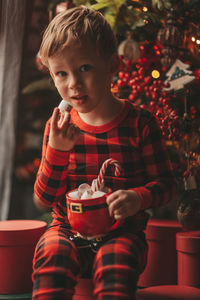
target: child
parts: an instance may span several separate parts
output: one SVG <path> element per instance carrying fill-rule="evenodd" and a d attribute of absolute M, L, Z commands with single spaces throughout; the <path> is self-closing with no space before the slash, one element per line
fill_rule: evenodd
<path fill-rule="evenodd" d="M 145 226 L 148 219 L 145 209 L 162 205 L 172 199 L 175 194 L 176 185 L 169 159 L 157 124 L 154 118 L 150 113 L 135 106 L 126 100 L 122 100 L 113 96 L 110 89 L 111 79 L 118 68 L 118 61 L 115 37 L 108 23 L 100 13 L 81 6 L 62 12 L 52 20 L 44 34 L 40 50 L 42 62 L 48 67 L 57 89 L 62 98 L 68 101 L 73 108 L 60 116 L 59 109 L 54 109 L 51 119 L 47 122 L 44 135 L 42 159 L 35 184 L 35 202 L 38 207 L 52 207 L 53 222 L 38 243 L 35 253 L 33 265 L 33 299 L 50 300 L 71 299 L 78 276 L 87 276 L 92 273 L 94 284 L 94 293 L 98 300 L 127 299 L 133 299 L 139 275 L 144 269 L 146 261 L 147 249 L 144 233 Z M 102 163 L 109 158 L 117 159 L 122 167 L 122 172 L 119 177 L 115 177 L 112 171 L 106 173 L 105 180 L 106 186 L 112 188 L 112 193 L 108 196 L 107 201 L 110 215 L 123 224 L 117 229 L 110 232 L 100 239 L 90 239 L 77 237 L 73 233 L 67 218 L 66 200 L 65 196 L 67 191 L 77 188 L 82 183 L 91 183 L 97 176 Z"/>

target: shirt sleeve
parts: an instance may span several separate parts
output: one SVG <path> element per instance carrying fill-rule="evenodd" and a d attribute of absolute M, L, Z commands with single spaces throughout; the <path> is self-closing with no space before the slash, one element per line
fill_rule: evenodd
<path fill-rule="evenodd" d="M 140 136 L 141 136 L 141 151 L 147 177 L 146 185 L 142 186 L 133 188 L 133 190 L 137 192 L 141 199 L 142 203 L 141 210 L 158 207 L 164 205 L 169 201 L 173 199 L 176 193 L 177 185 L 176 181 L 170 160 L 167 152 L 166 145 L 164 140 L 160 129 L 155 118 L 152 116 L 150 119 L 142 128 Z"/>
<path fill-rule="evenodd" d="M 52 207 L 56 203 L 62 200 L 66 192 L 67 186 L 66 187 L 67 170 L 69 158 L 69 151 L 62 151 L 56 150 L 50 147 L 48 143 L 49 137 L 50 121 L 48 121 L 45 128 L 43 140 L 41 164 L 37 173 L 34 189 L 35 194 L 39 197 L 39 199 L 47 205 Z"/>

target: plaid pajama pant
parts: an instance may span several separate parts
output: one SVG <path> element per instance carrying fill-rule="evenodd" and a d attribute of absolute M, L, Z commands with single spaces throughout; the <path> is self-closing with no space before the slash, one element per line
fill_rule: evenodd
<path fill-rule="evenodd" d="M 139 275 L 144 269 L 146 264 L 147 250 L 147 245 L 144 236 L 142 232 L 136 234 L 128 232 L 122 232 L 103 242 L 95 253 L 90 244 L 84 240 L 82 245 L 76 246 L 75 242 L 69 238 L 69 235 L 64 225 L 55 225 L 48 228 L 37 244 L 33 261 L 33 290 L 32 299 L 37 300 L 71 300 L 73 297 L 74 289 L 78 276 L 86 274 L 92 273 L 94 285 L 94 294 L 98 300 L 112 300 L 133 299 Z"/>

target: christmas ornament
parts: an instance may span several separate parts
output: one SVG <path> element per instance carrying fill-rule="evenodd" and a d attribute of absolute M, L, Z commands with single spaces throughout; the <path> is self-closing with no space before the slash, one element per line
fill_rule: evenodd
<path fill-rule="evenodd" d="M 176 19 L 176 15 L 175 11 L 172 7 L 167 15 L 166 26 L 162 28 L 158 31 L 157 38 L 157 39 L 164 47 L 161 51 L 162 55 L 161 62 L 163 66 L 167 69 L 172 65 L 178 55 L 178 50 L 177 52 L 178 47 L 181 47 L 183 43 L 183 34 L 181 30 L 179 30 Z"/>
<path fill-rule="evenodd" d="M 168 91 L 173 90 L 177 91 L 178 90 L 183 89 L 185 85 L 194 80 L 195 78 L 192 71 L 190 70 L 189 69 L 189 65 L 184 63 L 178 59 L 177 58 L 175 62 L 173 65 L 167 73 L 166 72 L 167 79 L 165 82 L 165 84 L 169 84 L 169 87 L 165 87 L 164 90 Z"/>
<path fill-rule="evenodd" d="M 157 38 L 162 45 L 167 46 L 181 46 L 183 41 L 183 34 L 179 29 L 177 25 L 176 17 L 176 13 L 174 9 L 172 8 L 171 8 L 167 15 L 166 25 L 165 27 L 160 29 L 158 32 Z"/>
<path fill-rule="evenodd" d="M 124 59 L 129 60 L 133 63 L 137 61 L 140 56 L 140 48 L 139 43 L 138 43 L 132 39 L 131 32 L 129 31 L 127 31 L 126 36 L 126 40 L 125 40 L 119 44 L 118 49 L 118 53 L 119 55 L 124 57 Z"/>

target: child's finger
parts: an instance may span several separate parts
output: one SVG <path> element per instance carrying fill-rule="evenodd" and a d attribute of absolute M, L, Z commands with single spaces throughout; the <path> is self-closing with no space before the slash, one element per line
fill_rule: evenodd
<path fill-rule="evenodd" d="M 115 210 L 114 209 L 113 215 L 115 219 L 121 219 L 126 217 L 127 215 L 126 209 L 123 207 L 121 207 L 119 208 Z"/>
<path fill-rule="evenodd" d="M 115 220 L 121 220 L 125 218 L 125 216 L 124 218 L 122 214 L 117 214 L 119 213 L 115 214 L 113 215 L 115 216 L 113 216 Z"/>
<path fill-rule="evenodd" d="M 59 116 L 58 127 L 60 128 L 62 124 L 64 116 L 64 114 L 60 114 Z"/>
<path fill-rule="evenodd" d="M 62 113 L 62 117 L 60 122 L 59 125 L 60 128 L 65 128 L 63 127 L 67 125 L 68 128 L 70 117 L 70 116 L 69 112 L 65 111 L 63 115 Z"/>
<path fill-rule="evenodd" d="M 109 212 L 112 217 L 114 215 L 114 211 L 119 209 L 121 206 L 121 199 L 117 197 L 109 204 Z"/>
<path fill-rule="evenodd" d="M 51 119 L 51 129 L 55 131 L 58 129 L 59 114 L 59 109 L 56 107 L 53 111 L 53 113 Z"/>
<path fill-rule="evenodd" d="M 74 139 L 78 138 L 80 131 L 80 130 L 76 125 L 72 124 L 70 124 L 69 128 L 68 126 L 69 132 L 69 137 L 70 139 Z"/>

